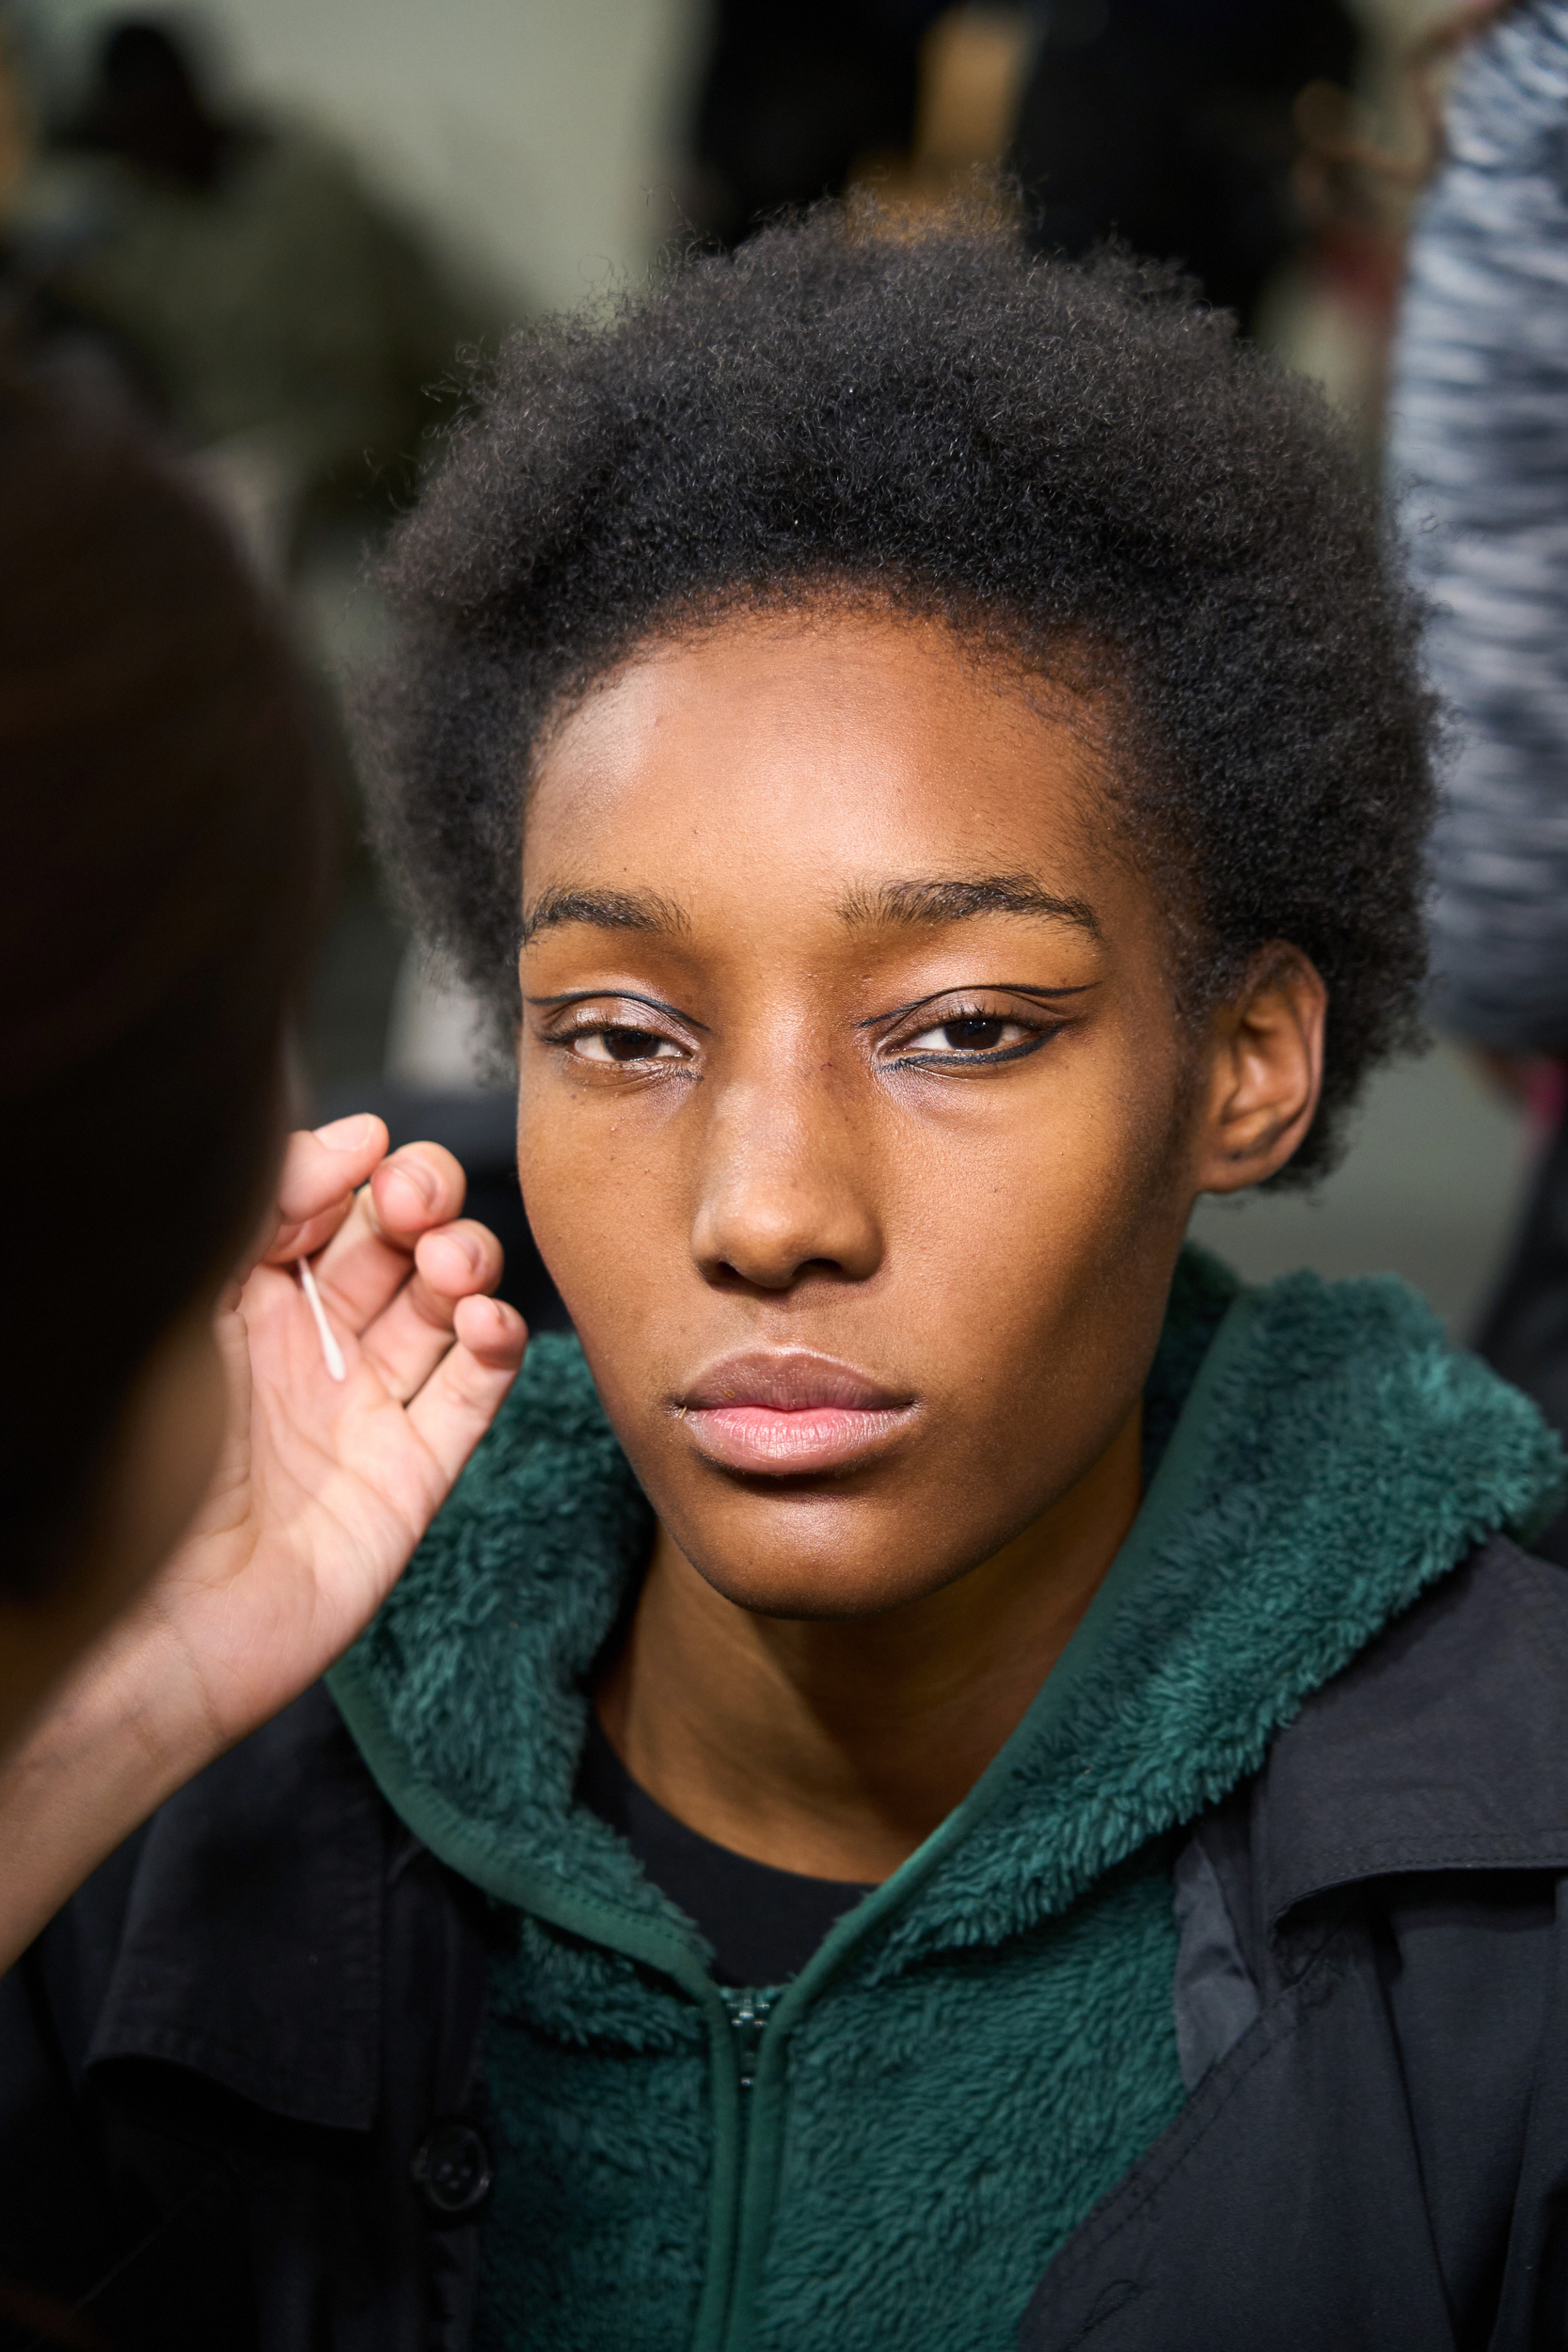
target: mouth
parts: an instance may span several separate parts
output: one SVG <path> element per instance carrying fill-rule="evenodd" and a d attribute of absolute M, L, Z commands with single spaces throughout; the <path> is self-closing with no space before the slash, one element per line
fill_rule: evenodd
<path fill-rule="evenodd" d="M 676 1412 L 705 1456 L 719 1466 L 752 1474 L 797 1476 L 842 1470 L 875 1454 L 909 1428 L 917 1407 L 912 1397 L 888 1391 L 848 1364 L 803 1351 L 736 1354 L 713 1364 L 676 1403 Z"/>

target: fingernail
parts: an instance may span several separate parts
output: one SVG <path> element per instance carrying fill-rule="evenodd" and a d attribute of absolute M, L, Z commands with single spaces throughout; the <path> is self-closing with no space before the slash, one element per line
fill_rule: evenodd
<path fill-rule="evenodd" d="M 411 1156 L 407 1158 L 395 1158 L 388 1163 L 388 1170 L 410 1185 L 423 1206 L 428 1208 L 435 1205 L 439 1190 L 437 1179 L 429 1166 L 418 1158 Z"/>
<path fill-rule="evenodd" d="M 317 1140 L 329 1150 L 345 1152 L 356 1152 L 363 1150 L 372 1139 L 376 1122 L 372 1114 L 356 1114 L 341 1118 L 314 1130 Z"/>

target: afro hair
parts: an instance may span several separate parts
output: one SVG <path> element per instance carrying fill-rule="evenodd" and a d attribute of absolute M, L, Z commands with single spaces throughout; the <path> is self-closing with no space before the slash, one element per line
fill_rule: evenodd
<path fill-rule="evenodd" d="M 1415 613 L 1357 456 L 1317 391 L 1239 341 L 1228 314 L 1202 308 L 1173 274 L 1109 252 L 1082 266 L 1034 257 L 1000 210 L 971 204 L 912 225 L 863 205 L 822 207 L 763 230 L 733 255 L 684 257 L 641 292 L 511 338 L 454 432 L 447 461 L 398 531 L 381 574 L 394 612 L 395 654 L 363 707 L 380 839 L 419 928 L 508 1022 L 515 1018 L 523 804 L 535 750 L 550 719 L 638 644 L 737 605 L 845 592 L 918 606 L 1084 674 L 1085 647 L 1123 714 L 1113 762 L 1117 806 L 1171 902 L 1175 993 L 1188 1009 L 1214 1002 L 1273 940 L 1310 956 L 1329 989 L 1325 1081 L 1318 1120 L 1282 1179 L 1302 1184 L 1332 1164 L 1343 1114 L 1370 1065 L 1419 1041 L 1433 718 L 1417 669 Z"/>

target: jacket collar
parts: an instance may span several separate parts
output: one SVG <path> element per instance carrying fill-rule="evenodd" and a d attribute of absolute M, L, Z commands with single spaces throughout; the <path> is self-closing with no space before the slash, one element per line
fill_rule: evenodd
<path fill-rule="evenodd" d="M 1568 1573 L 1494 1537 L 1308 1701 L 1275 1746 L 1253 1803 L 1249 1841 L 1262 1929 L 1275 1930 L 1295 1906 L 1331 1888 L 1415 1870 L 1568 1870 Z"/>
<path fill-rule="evenodd" d="M 134 1873 L 129 1909 L 103 1986 L 88 1954 L 76 1962 L 87 2005 L 100 2004 L 83 2062 L 148 2058 L 194 2071 L 276 2114 L 338 2130 L 369 2130 L 375 2122 L 383 2037 L 385 1888 L 399 1835 L 325 1692 L 318 1687 L 166 1804 L 125 1857 Z M 1314 1895 L 1371 1877 L 1444 1869 L 1568 1870 L 1568 1747 L 1560 1734 L 1568 1694 L 1568 1575 L 1493 1538 L 1310 1698 L 1279 1738 L 1227 1841 L 1236 1847 L 1225 1879 L 1264 1932 Z M 95 1943 L 89 1887 L 53 1930 Z M 67 2046 L 82 2046 L 69 2017 L 61 2022 Z"/>
<path fill-rule="evenodd" d="M 879 1931 L 876 1968 L 892 1971 L 929 1947 L 992 1941 L 1069 1906 L 1095 1879 L 1155 1836 L 1191 1820 L 1258 1769 L 1277 1730 L 1482 1537 L 1500 1528 L 1525 1532 L 1557 1508 L 1561 1456 L 1533 1407 L 1475 1359 L 1449 1351 L 1431 1312 L 1394 1280 L 1326 1284 L 1306 1274 L 1247 1293 L 1214 1260 L 1184 1253 L 1149 1391 L 1150 1428 L 1175 1424 L 1132 1534 L 1029 1715 L 963 1804 L 854 1919 Z M 363 1754 L 394 1808 L 445 1861 L 491 1892 L 673 1972 L 702 1977 L 689 1931 L 610 1831 L 573 1802 L 591 1670 L 647 1558 L 652 1518 L 605 1421 L 575 1342 L 536 1340 L 512 1400 L 404 1581 L 330 1682 Z"/>

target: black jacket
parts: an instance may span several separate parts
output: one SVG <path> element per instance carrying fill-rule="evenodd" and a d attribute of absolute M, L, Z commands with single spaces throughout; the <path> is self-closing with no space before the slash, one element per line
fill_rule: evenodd
<path fill-rule="evenodd" d="M 1568 1574 L 1490 1541 L 1305 1707 L 1255 1778 L 1198 1823 L 1176 1862 L 1178 2036 L 1192 2096 L 1179 2119 L 1052 2262 L 1021 2331 L 1029 2352 L 1568 2352 Z M 318 1689 L 186 1788 L 94 1877 L 0 1988 L 0 2265 L 14 2319 L 4 2345 L 94 2341 L 61 2315 L 84 2306 L 100 2342 L 135 2352 L 459 2352 L 468 2343 L 490 2154 L 477 2072 L 486 1960 L 485 1905 L 403 1829 L 374 1788 L 325 1693 Z"/>

